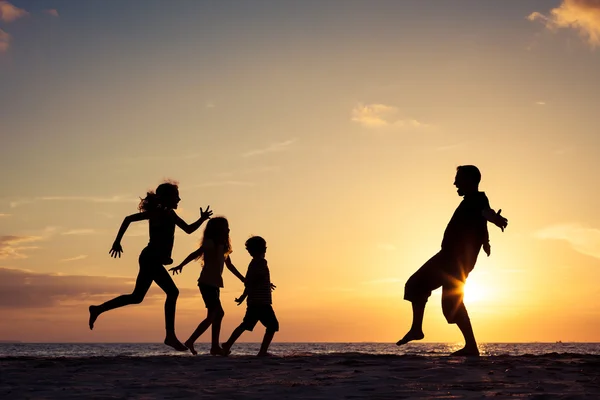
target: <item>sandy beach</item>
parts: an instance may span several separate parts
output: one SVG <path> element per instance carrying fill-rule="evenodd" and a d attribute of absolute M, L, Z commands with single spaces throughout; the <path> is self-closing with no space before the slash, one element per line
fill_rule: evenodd
<path fill-rule="evenodd" d="M 600 399 L 600 356 L 565 355 L 553 354 L 542 356 L 500 356 L 469 359 L 463 358 L 351 354 L 331 354 L 327 355 L 302 355 L 261 359 L 248 356 L 234 356 L 226 358 L 206 356 L 106 357 L 78 358 L 0 358 L 0 398 L 7 399 L 45 398 L 60 399 L 94 398 L 101 399 L 141 398 L 146 399 L 192 399 L 196 398 L 247 399 L 280 399 L 284 398 L 311 399 L 385 399 L 416 398 L 471 399 L 486 397 L 504 398 L 565 399 Z"/>

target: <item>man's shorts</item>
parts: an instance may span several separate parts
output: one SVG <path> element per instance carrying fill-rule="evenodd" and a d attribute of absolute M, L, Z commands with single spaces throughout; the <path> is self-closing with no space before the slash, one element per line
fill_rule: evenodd
<path fill-rule="evenodd" d="M 279 323 L 271 305 L 261 305 L 249 304 L 247 308 L 242 324 L 245 330 L 252 331 L 259 320 L 264 325 L 267 331 L 276 332 L 279 330 Z"/>
<path fill-rule="evenodd" d="M 466 279 L 468 275 L 474 267 L 476 260 L 476 256 L 471 258 L 468 262 L 464 262 L 442 251 L 435 255 L 410 277 L 405 286 L 404 299 L 412 302 L 423 303 L 427 301 L 433 291 L 442 286 L 442 308 L 448 322 L 455 323 L 457 319 L 462 318 L 467 315 L 463 300 L 464 291 L 463 290 Z"/>
<path fill-rule="evenodd" d="M 206 307 L 207 308 L 221 307 L 220 296 L 220 290 L 218 287 L 201 283 L 198 284 L 199 288 Z"/>

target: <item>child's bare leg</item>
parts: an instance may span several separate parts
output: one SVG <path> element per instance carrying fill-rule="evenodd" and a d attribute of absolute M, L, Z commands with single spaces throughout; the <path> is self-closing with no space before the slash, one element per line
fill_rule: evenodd
<path fill-rule="evenodd" d="M 243 324 L 241 324 L 233 331 L 229 339 L 224 343 L 223 343 L 222 347 L 224 354 L 229 354 L 230 350 L 233 345 L 242 334 L 245 330 L 243 326 Z"/>
<path fill-rule="evenodd" d="M 270 344 L 274 336 L 275 332 L 276 331 L 271 331 L 267 330 L 265 333 L 261 346 L 261 347 L 257 356 L 266 356 L 268 355 L 267 351 Z"/>
<path fill-rule="evenodd" d="M 224 312 L 221 306 L 216 312 L 215 318 L 212 325 L 211 349 L 210 351 L 211 355 L 224 355 L 223 350 L 220 346 L 220 341 L 219 339 L 222 320 L 224 316 Z"/>
<path fill-rule="evenodd" d="M 412 302 L 413 319 L 411 327 L 408 333 L 401 339 L 396 343 L 398 346 L 403 345 L 411 341 L 416 340 L 420 340 L 424 338 L 424 334 L 422 328 L 424 313 L 426 302 Z"/>
<path fill-rule="evenodd" d="M 164 342 L 164 344 L 169 346 L 178 351 L 186 351 L 189 349 L 180 342 L 175 333 L 175 320 L 176 304 L 179 293 L 179 291 L 168 272 L 163 268 L 157 268 L 154 276 L 154 280 L 158 285 L 166 294 L 166 298 L 164 306 L 165 318 L 166 336 Z"/>
<path fill-rule="evenodd" d="M 194 345 L 195 341 L 211 326 L 215 317 L 216 310 L 210 308 L 207 313 L 207 317 L 200 323 L 196 329 L 189 338 L 185 341 L 184 345 L 189 349 L 192 354 L 196 355 L 197 351 L 195 350 Z"/>

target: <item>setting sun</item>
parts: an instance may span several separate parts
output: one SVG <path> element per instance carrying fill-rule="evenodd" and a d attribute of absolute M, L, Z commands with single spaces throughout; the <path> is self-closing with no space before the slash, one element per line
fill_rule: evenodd
<path fill-rule="evenodd" d="M 490 300 L 490 296 L 489 289 L 484 286 L 480 285 L 476 282 L 469 280 L 468 279 L 464 287 L 464 302 L 468 305 L 472 303 L 476 303 L 485 300 Z"/>

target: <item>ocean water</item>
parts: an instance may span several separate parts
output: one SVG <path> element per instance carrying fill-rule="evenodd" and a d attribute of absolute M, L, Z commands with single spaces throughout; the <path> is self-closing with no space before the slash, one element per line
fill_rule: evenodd
<path fill-rule="evenodd" d="M 173 351 L 163 344 L 147 343 L 0 343 L 0 357 L 40 357 L 49 358 L 118 357 L 181 356 L 190 356 L 190 354 Z M 453 343 L 412 343 L 399 347 L 392 343 L 273 343 L 268 350 L 274 355 L 286 357 L 352 353 L 359 354 L 386 355 L 413 355 L 431 357 L 448 355 L 452 352 L 461 348 L 461 344 Z M 480 343 L 479 348 L 482 356 L 513 356 L 559 354 L 584 355 L 600 355 L 600 343 L 562 343 Z M 232 355 L 255 355 L 260 348 L 260 343 L 237 343 L 232 350 Z M 210 345 L 206 343 L 197 343 L 196 349 L 200 355 L 208 353 Z"/>

